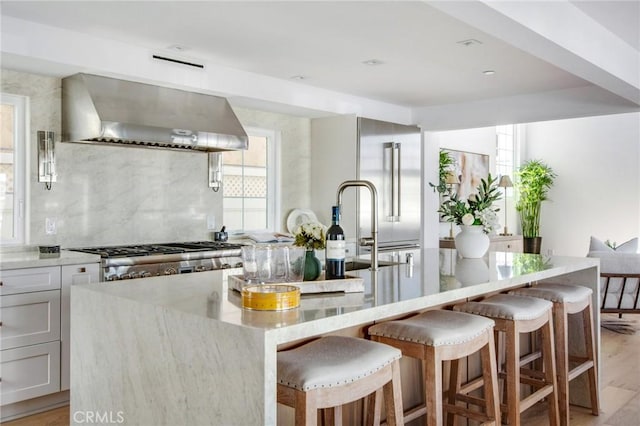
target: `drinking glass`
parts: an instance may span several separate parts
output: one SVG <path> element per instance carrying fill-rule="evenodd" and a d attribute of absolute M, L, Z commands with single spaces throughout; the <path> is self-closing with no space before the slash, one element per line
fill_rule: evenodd
<path fill-rule="evenodd" d="M 277 246 L 272 249 L 271 280 L 273 282 L 285 282 L 288 280 L 289 270 L 289 247 L 285 246 Z"/>
<path fill-rule="evenodd" d="M 259 283 L 267 283 L 272 281 L 272 270 L 271 266 L 272 262 L 272 250 L 271 246 L 268 245 L 264 246 L 256 246 L 255 250 L 255 254 L 257 270 L 257 279 Z"/>
<path fill-rule="evenodd" d="M 241 248 L 242 252 L 243 272 L 245 282 L 254 284 L 258 282 L 258 272 L 256 254 L 256 250 L 255 246 L 251 245 L 246 245 Z"/>
<path fill-rule="evenodd" d="M 292 247 L 288 247 L 288 282 L 302 282 L 304 277 L 305 259 L 306 249 L 303 247 L 290 246 Z"/>

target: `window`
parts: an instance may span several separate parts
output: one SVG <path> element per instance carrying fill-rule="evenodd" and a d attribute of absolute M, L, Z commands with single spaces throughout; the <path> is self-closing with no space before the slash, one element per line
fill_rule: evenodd
<path fill-rule="evenodd" d="M 223 220 L 229 231 L 240 232 L 275 230 L 276 217 L 278 217 L 277 168 L 276 161 L 279 141 L 276 132 L 262 129 L 246 129 L 249 136 L 249 150 L 226 152 L 222 153 L 223 171 Z"/>
<path fill-rule="evenodd" d="M 0 98 L 0 184 L 0 242 L 4 245 L 10 245 L 25 244 L 24 207 L 26 154 L 25 145 L 26 109 L 27 101 L 25 97 L 1 93 Z"/>
<path fill-rule="evenodd" d="M 499 176 L 506 175 L 510 176 L 513 180 L 516 165 L 517 141 L 517 125 L 504 125 L 502 126 L 496 126 L 496 170 Z"/>

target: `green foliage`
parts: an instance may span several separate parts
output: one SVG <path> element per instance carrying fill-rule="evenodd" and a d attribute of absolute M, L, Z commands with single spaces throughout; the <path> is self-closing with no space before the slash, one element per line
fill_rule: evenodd
<path fill-rule="evenodd" d="M 474 217 L 473 225 L 483 225 L 486 232 L 493 232 L 498 224 L 495 212 L 499 211 L 499 208 L 492 208 L 493 203 L 501 199 L 501 194 L 497 185 L 497 178 L 493 178 L 490 173 L 487 179 L 481 179 L 481 183 L 477 188 L 477 194 L 473 194 L 466 200 L 460 200 L 456 193 L 450 194 L 448 192 L 444 194 L 444 199 L 438 211 L 446 221 L 462 225 L 464 215 L 470 215 Z"/>
<path fill-rule="evenodd" d="M 449 189 L 446 184 L 446 178 L 454 163 L 454 159 L 450 156 L 449 152 L 442 149 L 440 149 L 439 154 L 439 180 L 437 185 L 430 182 L 429 184 L 433 189 L 435 191 L 441 194 L 449 193 Z"/>
<path fill-rule="evenodd" d="M 539 236 L 540 217 L 540 211 L 541 203 L 547 199 L 548 191 L 553 185 L 554 181 L 557 176 L 553 171 L 551 167 L 539 160 L 531 160 L 521 165 L 516 172 L 516 180 L 515 185 L 518 192 L 518 199 L 516 205 L 516 210 L 518 211 L 524 237 L 535 237 Z"/>

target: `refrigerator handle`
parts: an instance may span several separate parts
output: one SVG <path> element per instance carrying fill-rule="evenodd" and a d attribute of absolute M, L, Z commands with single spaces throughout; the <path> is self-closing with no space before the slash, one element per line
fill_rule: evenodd
<path fill-rule="evenodd" d="M 400 208 L 400 195 L 401 181 L 400 183 L 401 175 L 400 171 L 401 169 L 400 156 L 401 143 L 389 142 L 384 144 L 384 149 L 391 149 L 390 168 L 389 170 L 390 174 L 390 205 L 389 214 L 387 215 L 387 219 L 392 222 L 399 222 L 401 213 Z"/>

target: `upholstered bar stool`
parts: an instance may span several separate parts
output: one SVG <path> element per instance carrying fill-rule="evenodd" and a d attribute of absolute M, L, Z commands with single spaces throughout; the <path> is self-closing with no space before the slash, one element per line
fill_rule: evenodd
<path fill-rule="evenodd" d="M 367 424 L 379 424 L 381 392 L 384 392 L 385 405 L 388 425 L 402 425 L 402 401 L 400 385 L 399 360 L 402 352 L 392 347 L 364 339 L 340 336 L 326 336 L 294 349 L 278 352 L 277 359 L 277 402 L 295 408 L 295 425 L 317 425 L 317 409 L 329 408 L 324 412 L 337 424 L 341 424 L 342 416 L 341 406 L 373 394 L 376 406 L 372 408 L 373 416 L 367 416 Z"/>
<path fill-rule="evenodd" d="M 449 414 L 449 424 L 453 424 L 453 415 L 460 415 L 490 425 L 500 425 L 500 419 L 494 337 L 493 333 L 494 321 L 479 316 L 444 310 L 433 310 L 405 319 L 379 323 L 369 328 L 368 332 L 373 340 L 397 347 L 402 350 L 403 355 L 423 360 L 425 387 L 425 408 L 405 414 L 404 421 L 407 422 L 426 413 L 426 425 L 443 425 L 443 413 Z M 480 351 L 483 375 L 480 381 L 462 384 L 457 361 Z M 449 384 L 447 403 L 443 405 L 442 362 L 451 360 Z M 457 401 L 483 406 L 484 413 L 457 405 Z M 484 399 L 471 396 L 468 393 L 484 385 Z"/>
<path fill-rule="evenodd" d="M 506 405 L 501 405 L 503 416 L 511 426 L 520 426 L 520 413 L 546 397 L 549 407 L 549 424 L 553 426 L 558 425 L 558 412 L 557 387 L 553 333 L 552 303 L 545 300 L 522 296 L 500 294 L 483 300 L 479 302 L 469 302 L 454 306 L 454 310 L 484 316 L 495 320 L 495 332 L 505 334 L 505 363 Z M 543 360 L 543 372 L 528 369 L 521 369 L 519 337 L 521 333 L 530 333 L 540 329 L 542 337 L 541 353 Z M 537 390 L 525 398 L 521 398 L 520 384 L 530 385 Z"/>
<path fill-rule="evenodd" d="M 565 426 L 569 424 L 569 382 L 587 371 L 592 414 L 599 415 L 599 401 L 597 379 L 597 366 L 595 344 L 595 334 L 592 307 L 592 290 L 586 287 L 571 285 L 544 283 L 532 287 L 513 290 L 510 294 L 540 298 L 553 302 L 553 315 L 559 398 L 560 419 L 561 425 Z M 585 350 L 584 356 L 569 356 L 568 315 L 578 313 L 582 316 Z M 570 363 L 574 364 L 572 369 Z"/>

